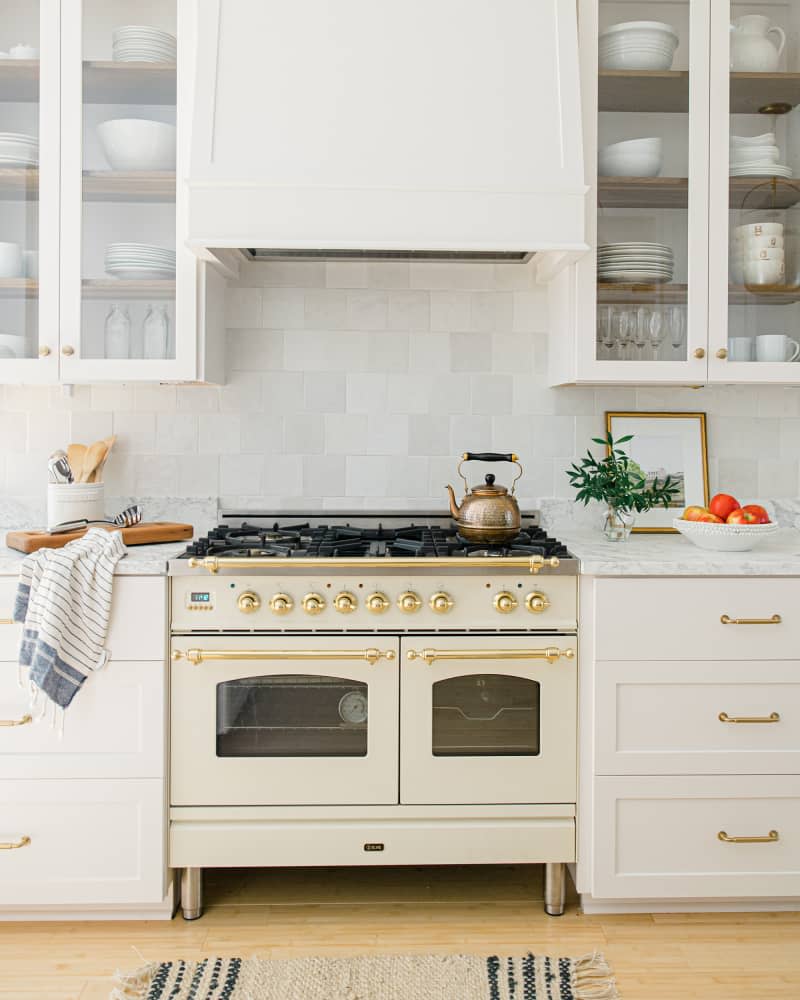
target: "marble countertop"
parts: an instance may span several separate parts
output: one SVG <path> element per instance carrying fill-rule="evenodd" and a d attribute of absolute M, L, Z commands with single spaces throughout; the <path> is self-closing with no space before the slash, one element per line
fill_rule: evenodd
<path fill-rule="evenodd" d="M 175 557 L 186 549 L 187 541 L 182 541 L 150 545 L 129 546 L 127 554 L 116 565 L 115 575 L 166 575 L 168 560 Z M 17 576 L 24 554 L 8 548 L 4 545 L 5 532 L 0 530 L 0 576 Z"/>
<path fill-rule="evenodd" d="M 582 575 L 602 576 L 800 576 L 800 531 L 794 528 L 783 528 L 762 542 L 758 547 L 746 552 L 716 552 L 698 548 L 679 534 L 632 534 L 627 541 L 614 543 L 606 540 L 599 530 L 565 524 L 554 526 L 551 530 L 580 561 Z"/>

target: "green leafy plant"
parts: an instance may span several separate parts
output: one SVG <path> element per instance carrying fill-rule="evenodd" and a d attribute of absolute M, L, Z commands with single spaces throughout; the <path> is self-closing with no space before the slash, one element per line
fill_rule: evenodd
<path fill-rule="evenodd" d="M 576 502 L 583 502 L 585 506 L 592 500 L 600 501 L 620 511 L 641 513 L 658 506 L 667 507 L 681 488 L 669 475 L 661 482 L 656 478 L 648 488 L 642 469 L 620 446 L 632 440 L 633 435 L 626 435 L 615 441 L 610 432 L 605 439 L 593 437 L 592 441 L 607 448 L 607 455 L 598 461 L 589 450 L 578 465 L 574 463 L 566 473 L 572 485 L 577 491 Z"/>

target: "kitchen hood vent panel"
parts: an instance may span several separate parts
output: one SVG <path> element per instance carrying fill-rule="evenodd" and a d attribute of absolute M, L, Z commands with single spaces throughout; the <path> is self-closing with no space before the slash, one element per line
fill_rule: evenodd
<path fill-rule="evenodd" d="M 337 249 L 325 250 L 303 249 L 280 249 L 253 248 L 243 251 L 249 260 L 260 262 L 288 261 L 295 260 L 322 261 L 440 261 L 525 263 L 531 259 L 532 254 L 524 251 L 499 251 L 401 250 L 357 250 Z"/>

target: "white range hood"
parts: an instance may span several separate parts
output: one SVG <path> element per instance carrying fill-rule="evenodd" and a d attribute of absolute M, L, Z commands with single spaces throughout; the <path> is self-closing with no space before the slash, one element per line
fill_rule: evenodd
<path fill-rule="evenodd" d="M 539 251 L 584 252 L 585 185 L 582 154 L 576 4 L 570 0 L 196 0 L 197 49 L 188 198 L 189 245 L 201 256 L 233 247 L 256 259 L 307 257 L 494 259 L 522 260 Z"/>

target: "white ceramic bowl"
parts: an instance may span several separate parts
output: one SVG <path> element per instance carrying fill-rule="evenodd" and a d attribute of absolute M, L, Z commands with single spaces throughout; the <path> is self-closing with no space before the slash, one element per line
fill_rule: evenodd
<path fill-rule="evenodd" d="M 779 526 L 774 523 L 759 525 L 733 525 L 691 521 L 675 518 L 672 526 L 697 547 L 708 550 L 734 552 L 746 551 L 755 547 L 765 539 L 779 530 Z"/>
<path fill-rule="evenodd" d="M 779 284 L 783 282 L 785 277 L 785 264 L 783 260 L 748 260 L 744 262 L 743 268 L 745 283 L 754 286 Z"/>
<path fill-rule="evenodd" d="M 176 168 L 176 126 L 160 122 L 138 119 L 114 119 L 99 124 L 97 130 L 106 158 L 113 169 L 124 171 L 170 171 Z"/>
<path fill-rule="evenodd" d="M 616 24 L 601 33 L 599 41 L 599 60 L 601 69 L 640 70 L 670 70 L 675 51 L 679 43 L 677 32 L 669 25 L 662 22 L 650 21 L 633 21 Z"/>
<path fill-rule="evenodd" d="M 732 247 L 738 253 L 752 252 L 770 248 L 784 248 L 784 236 L 756 236 L 745 238 L 741 238 L 734 236 Z"/>
<path fill-rule="evenodd" d="M 601 176 L 637 176 L 641 177 L 658 176 L 662 167 L 662 141 L 656 137 L 640 140 L 630 140 L 610 145 L 599 151 L 598 160 L 598 169 Z"/>
<path fill-rule="evenodd" d="M 739 146 L 741 147 L 752 146 L 775 145 L 776 135 L 773 131 L 772 133 L 766 133 L 756 136 L 744 136 L 730 135 L 730 141 L 732 146 Z"/>
<path fill-rule="evenodd" d="M 763 222 L 737 226 L 734 231 L 736 237 L 744 239 L 751 237 L 764 236 L 782 236 L 784 231 L 784 227 L 782 223 L 768 222 Z"/>
<path fill-rule="evenodd" d="M 756 260 L 773 261 L 779 261 L 783 262 L 785 258 L 785 253 L 783 247 L 767 247 L 761 248 L 753 247 L 748 244 L 744 247 L 743 258 L 744 262 Z"/>
<path fill-rule="evenodd" d="M 730 163 L 737 165 L 764 163 L 778 163 L 780 155 L 780 149 L 776 146 L 766 146 L 762 147 L 731 147 L 730 154 Z"/>

